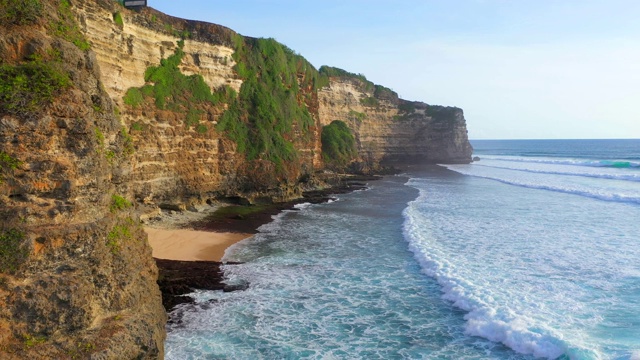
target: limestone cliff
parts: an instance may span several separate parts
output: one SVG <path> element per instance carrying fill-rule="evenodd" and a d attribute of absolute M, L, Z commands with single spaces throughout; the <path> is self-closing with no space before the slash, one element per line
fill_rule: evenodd
<path fill-rule="evenodd" d="M 290 141 L 294 143 L 299 155 L 294 165 L 286 164 L 283 174 L 278 174 L 273 163 L 267 160 L 247 161 L 246 156 L 237 151 L 238 145 L 215 128 L 229 104 L 198 107 L 197 127 L 189 127 L 188 109 L 161 109 L 148 101 L 133 107 L 124 104 L 123 97 L 128 89 L 145 85 L 145 71 L 175 53 L 181 40 L 184 55 L 179 67 L 184 75 L 199 74 L 214 92 L 227 86 L 239 94 L 243 81 L 234 70 L 234 32 L 222 26 L 173 18 L 149 8 L 136 12 L 125 9 L 111 1 L 89 1 L 78 4 L 74 9 L 80 21 L 83 32 L 95 50 L 105 88 L 115 103 L 120 107 L 122 120 L 132 134 L 136 149 L 133 173 L 135 197 L 140 201 L 155 204 L 183 202 L 201 202 L 210 198 L 241 196 L 270 201 L 281 201 L 300 196 L 300 190 L 297 179 L 319 167 L 319 128 L 314 123 L 308 131 L 314 133 L 309 137 L 291 135 Z M 114 22 L 114 13 L 121 17 L 122 24 Z M 308 96 L 311 103 L 315 98 L 317 107 L 317 94 Z M 317 111 L 312 112 L 317 120 Z"/>
<path fill-rule="evenodd" d="M 85 35 L 94 48 L 106 90 L 116 104 L 120 105 L 122 120 L 132 134 L 136 148 L 133 175 L 135 199 L 153 204 L 189 202 L 200 202 L 213 198 L 242 196 L 252 200 L 281 201 L 299 196 L 305 184 L 299 182 L 322 168 L 320 134 L 322 127 L 334 120 L 345 120 L 356 136 L 360 156 L 358 170 L 374 171 L 382 165 L 403 162 L 469 162 L 471 151 L 462 110 L 409 102 L 399 99 L 396 94 L 365 80 L 317 74 L 311 82 L 309 70 L 299 66 L 297 76 L 301 94 L 297 99 L 312 117 L 312 123 L 303 127 L 293 120 L 293 129 L 283 135 L 285 141 L 295 148 L 297 156 L 278 165 L 268 153 L 251 160 L 239 147 L 244 146 L 221 129 L 219 123 L 232 102 L 199 108 L 198 128 L 189 126 L 188 109 L 159 109 L 150 99 L 135 107 L 125 105 L 123 99 L 128 89 L 148 85 L 144 75 L 149 67 L 156 66 L 176 52 L 178 42 L 183 41 L 180 69 L 186 75 L 199 74 L 214 92 L 227 86 L 242 96 L 244 78 L 238 71 L 246 67 L 246 58 L 238 55 L 238 46 L 247 51 L 267 51 L 253 39 L 241 37 L 231 30 L 218 25 L 173 18 L 149 8 L 136 12 L 127 10 L 108 0 L 80 2 L 75 9 Z M 266 82 L 264 72 L 256 74 L 259 81 Z M 250 127 L 255 125 L 251 119 L 242 118 Z M 122 21 L 115 22 L 116 13 Z"/>
<path fill-rule="evenodd" d="M 329 75 L 330 84 L 319 91 L 319 115 L 322 126 L 328 125 L 334 120 L 344 120 L 354 132 L 360 155 L 365 167 L 374 169 L 381 164 L 395 165 L 405 163 L 469 163 L 472 150 L 468 140 L 465 120 L 461 109 L 457 108 L 428 105 L 420 102 L 412 102 L 399 99 L 396 93 L 383 87 L 374 85 L 362 77 L 341 71 L 338 76 Z"/>
<path fill-rule="evenodd" d="M 68 1 L 25 2 L 34 5 L 34 19 L 23 23 L 24 17 L 4 19 L 0 25 L 0 89 L 0 332 L 0 358 L 5 359 L 154 359 L 163 357 L 165 315 L 156 281 L 157 271 L 146 236 L 133 209 L 131 139 L 114 113 L 112 101 L 104 90 L 98 62 L 76 27 Z"/>

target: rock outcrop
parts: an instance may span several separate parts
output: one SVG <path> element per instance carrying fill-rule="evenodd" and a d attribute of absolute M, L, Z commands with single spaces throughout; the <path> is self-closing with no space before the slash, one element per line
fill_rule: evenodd
<path fill-rule="evenodd" d="M 136 107 L 126 106 L 122 100 L 128 88 L 145 86 L 144 73 L 151 66 L 156 66 L 176 51 L 178 42 L 183 41 L 184 56 L 180 64 L 180 69 L 184 75 L 200 75 L 213 91 L 226 85 L 238 93 L 243 82 L 233 69 L 236 64 L 232 42 L 237 33 L 218 25 L 174 18 L 149 8 L 137 12 L 124 9 L 112 1 L 102 0 L 79 3 L 75 10 L 85 35 L 95 50 L 105 88 L 114 102 L 120 106 L 122 120 L 132 134 L 136 148 L 133 173 L 135 197 L 140 201 L 154 204 L 188 202 L 202 202 L 210 198 L 242 196 L 252 200 L 281 201 L 299 197 L 301 193 L 297 178 L 311 173 L 321 165 L 320 158 L 319 127 L 309 129 L 314 133 L 309 140 L 300 135 L 292 139 L 300 156 L 297 166 L 287 169 L 286 176 L 278 176 L 272 163 L 268 161 L 247 162 L 244 154 L 237 153 L 237 144 L 218 132 L 215 127 L 227 105 L 202 109 L 198 121 L 204 126 L 199 129 L 187 126 L 186 112 L 157 108 L 152 101 Z M 122 25 L 118 25 L 113 19 L 116 12 L 122 19 Z M 315 100 L 317 109 L 317 95 L 312 93 L 309 101 Z"/>

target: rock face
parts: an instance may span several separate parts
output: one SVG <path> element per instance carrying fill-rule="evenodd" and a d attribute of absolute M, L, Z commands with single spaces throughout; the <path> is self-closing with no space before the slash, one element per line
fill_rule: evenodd
<path fill-rule="evenodd" d="M 0 109 L 0 153 L 18 162 L 9 168 L 3 164 L 0 193 L 0 359 L 61 359 L 82 358 L 105 359 L 155 359 L 163 357 L 165 314 L 156 282 L 157 272 L 146 237 L 131 203 L 132 197 L 130 139 L 115 115 L 111 99 L 103 89 L 99 65 L 93 52 L 82 50 L 62 36 L 51 36 L 46 24 L 62 21 L 66 9 L 58 1 L 43 2 L 42 20 L 26 26 L 0 26 L 0 58 L 5 70 L 15 66 L 27 69 L 48 67 L 69 77 L 70 85 L 55 90 L 54 98 L 30 110 L 9 111 L 6 102 Z M 37 76 L 31 73 L 29 81 L 38 83 Z"/>
<path fill-rule="evenodd" d="M 112 1 L 86 1 L 74 8 L 83 32 L 95 50 L 105 88 L 114 102 L 120 106 L 122 120 L 132 134 L 136 150 L 133 173 L 135 198 L 140 201 L 153 204 L 189 202 L 202 202 L 210 198 L 242 196 L 253 200 L 282 201 L 301 196 L 301 191 L 297 179 L 304 174 L 309 174 L 321 166 L 320 157 L 319 126 L 309 130 L 314 133 L 309 142 L 301 136 L 292 139 L 300 155 L 300 164 L 287 172 L 287 176 L 277 176 L 273 164 L 267 161 L 248 163 L 245 155 L 237 153 L 237 144 L 215 130 L 215 126 L 227 106 L 204 109 L 198 120 L 208 129 L 201 132 L 186 125 L 186 113 L 159 109 L 151 101 L 136 107 L 124 106 L 123 97 L 128 89 L 145 85 L 144 75 L 147 68 L 158 64 L 176 51 L 178 42 L 184 40 L 184 55 L 179 69 L 186 75 L 199 74 L 213 91 L 225 85 L 239 93 L 242 82 L 233 69 L 236 64 L 232 56 L 234 52 L 231 43 L 235 32 L 218 25 L 173 18 L 149 8 L 136 12 L 122 8 Z M 113 19 L 116 12 L 123 18 L 123 26 L 116 24 Z M 310 102 L 317 104 L 317 94 L 309 94 Z M 317 119 L 317 110 L 311 114 Z"/>
<path fill-rule="evenodd" d="M 174 18 L 149 8 L 137 12 L 124 9 L 113 0 L 76 1 L 73 9 L 79 21 L 81 29 L 91 44 L 99 63 L 104 87 L 117 105 L 122 106 L 125 93 L 130 87 L 139 87 L 145 84 L 144 77 L 146 69 L 150 66 L 159 64 L 160 60 L 172 54 L 177 47 L 176 42 L 181 39 L 182 32 L 187 31 L 199 40 L 186 39 L 184 51 L 188 55 L 182 60 L 181 68 L 186 75 L 200 74 L 213 89 L 227 84 L 239 92 L 242 81 L 236 77 L 233 68 L 235 64 L 232 55 L 234 51 L 229 39 L 234 32 L 222 26 Z M 123 18 L 121 27 L 114 20 L 114 16 L 117 12 Z"/>
<path fill-rule="evenodd" d="M 335 120 L 345 121 L 353 131 L 358 145 L 358 149 L 365 167 L 374 169 L 381 164 L 424 163 L 469 163 L 472 149 L 468 141 L 466 123 L 461 108 L 434 106 L 419 102 L 410 102 L 398 98 L 396 93 L 389 90 L 369 85 L 359 78 L 343 77 L 330 77 L 330 85 L 319 91 L 319 117 L 323 127 Z"/>

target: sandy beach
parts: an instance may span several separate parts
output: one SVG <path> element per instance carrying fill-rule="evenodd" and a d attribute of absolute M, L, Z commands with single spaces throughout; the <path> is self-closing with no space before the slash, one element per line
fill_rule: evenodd
<path fill-rule="evenodd" d="M 153 257 L 160 259 L 191 261 L 203 260 L 212 261 L 221 261 L 225 251 L 228 247 L 253 235 L 248 233 L 218 232 L 214 232 L 183 229 L 164 229 L 145 227 L 152 250 Z"/>

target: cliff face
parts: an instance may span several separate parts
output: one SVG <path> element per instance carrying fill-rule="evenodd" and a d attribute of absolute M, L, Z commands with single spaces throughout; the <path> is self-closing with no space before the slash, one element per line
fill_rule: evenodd
<path fill-rule="evenodd" d="M 115 115 L 111 99 L 103 89 L 99 65 L 93 53 L 79 48 L 85 46 L 80 35 L 69 30 L 52 37 L 51 24 L 61 24 L 74 29 L 67 2 L 42 2 L 38 18 L 30 24 L 3 23 L 0 27 L 1 80 L 4 85 L 0 102 L 0 261 L 0 359 L 49 359 L 92 358 L 101 359 L 162 358 L 165 316 L 156 282 L 157 272 L 146 237 L 133 210 L 131 143 L 127 133 Z"/>
<path fill-rule="evenodd" d="M 198 74 L 213 91 L 227 85 L 240 94 L 244 79 L 237 74 L 237 34 L 222 26 L 173 18 L 151 9 L 134 12 L 125 9 L 108 0 L 80 2 L 75 9 L 85 36 L 94 47 L 105 89 L 121 110 L 121 118 L 133 136 L 136 149 L 133 173 L 135 197 L 140 201 L 158 204 L 163 203 L 200 202 L 210 198 L 242 196 L 254 200 L 278 201 L 298 196 L 303 185 L 297 181 L 322 168 L 320 136 L 321 128 L 334 120 L 344 120 L 355 134 L 360 155 L 359 169 L 366 171 L 374 170 L 385 164 L 404 162 L 470 162 L 471 149 L 467 137 L 465 120 L 460 109 L 432 106 L 400 100 L 394 92 L 376 93 L 375 89 L 356 79 L 329 77 L 329 84 L 319 89 L 303 88 L 306 106 L 314 122 L 308 129 L 296 128 L 284 138 L 293 144 L 298 153 L 296 161 L 286 161 L 284 171 L 270 161 L 247 161 L 247 155 L 238 150 L 237 144 L 216 127 L 230 103 L 203 109 L 198 121 L 207 127 L 199 131 L 186 125 L 186 110 L 174 111 L 159 109 L 150 100 L 137 107 L 125 106 L 123 97 L 128 89 L 145 85 L 144 73 L 149 67 L 156 66 L 176 51 L 178 43 L 182 38 L 184 55 L 179 67 L 185 75 Z M 122 18 L 122 24 L 113 21 L 116 13 Z M 305 75 L 301 71 L 298 75 L 300 86 Z M 366 99 L 375 99 L 375 103 L 366 103 Z M 249 41 L 248 47 L 258 47 Z"/>
<path fill-rule="evenodd" d="M 388 89 L 377 88 L 360 79 L 342 76 L 330 77 L 330 85 L 319 91 L 319 110 L 320 122 L 324 126 L 335 120 L 344 120 L 354 132 L 360 155 L 366 168 L 375 168 L 381 164 L 418 163 L 469 163 L 472 149 L 468 141 L 465 118 L 461 109 L 441 106 L 433 106 L 418 102 L 410 102 L 398 98 L 396 94 Z"/>
<path fill-rule="evenodd" d="M 246 161 L 246 156 L 237 151 L 237 145 L 215 129 L 228 104 L 198 108 L 198 127 L 189 127 L 186 109 L 159 109 L 153 102 L 147 101 L 135 107 L 124 105 L 123 97 L 128 89 L 145 85 L 145 71 L 175 53 L 182 39 L 184 56 L 178 66 L 184 75 L 200 75 L 212 90 L 219 90 L 226 85 L 239 94 L 243 80 L 232 70 L 236 64 L 232 42 L 234 32 L 221 26 L 169 17 L 152 9 L 144 9 L 140 12 L 129 11 L 110 1 L 82 2 L 74 9 L 81 23 L 81 29 L 95 50 L 105 88 L 114 102 L 119 105 L 122 120 L 132 134 L 136 150 L 133 173 L 135 197 L 140 201 L 155 204 L 201 202 L 209 198 L 242 196 L 255 200 L 278 201 L 286 200 L 300 195 L 297 179 L 320 165 L 319 128 L 315 125 L 309 131 L 314 133 L 310 140 L 300 136 L 292 136 L 291 140 L 300 154 L 297 165 L 286 169 L 279 175 L 271 161 Z M 117 12 L 122 19 L 122 25 L 117 24 L 113 18 Z M 310 98 L 318 99 L 313 93 Z"/>

